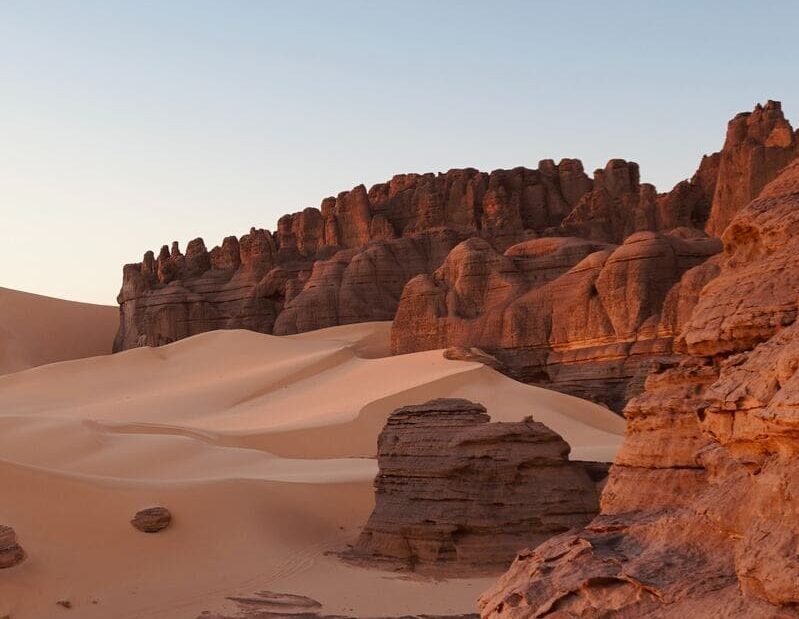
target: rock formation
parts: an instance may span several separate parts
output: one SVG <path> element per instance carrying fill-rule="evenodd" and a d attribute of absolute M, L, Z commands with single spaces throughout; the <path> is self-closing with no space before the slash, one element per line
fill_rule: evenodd
<path fill-rule="evenodd" d="M 752 113 L 741 113 L 729 122 L 724 146 L 721 152 L 717 179 L 712 204 L 712 208 L 706 227 L 708 233 L 717 236 L 721 235 L 736 213 L 758 195 L 763 188 L 783 168 L 799 154 L 799 132 L 794 132 L 789 122 L 785 119 L 779 102 L 768 101 L 765 106 L 757 105 Z"/>
<path fill-rule="evenodd" d="M 754 618 L 796 617 L 799 606 L 799 458 L 799 322 L 799 164 L 797 160 L 764 188 L 757 199 L 735 215 L 723 235 L 724 251 L 699 279 L 709 280 L 694 297 L 695 307 L 683 321 L 675 345 L 682 358 L 646 379 L 646 390 L 627 405 L 628 433 L 601 498 L 601 514 L 582 531 L 564 534 L 520 554 L 507 574 L 480 599 L 483 617 L 637 617 Z"/>
<path fill-rule="evenodd" d="M 161 531 L 169 526 L 172 520 L 172 516 L 169 510 L 160 506 L 154 506 L 137 512 L 131 521 L 131 525 L 138 530 L 147 533 L 155 533 Z"/>
<path fill-rule="evenodd" d="M 229 237 L 209 252 L 201 238 L 190 241 L 184 257 L 176 243 L 162 247 L 157 257 L 153 252 L 146 252 L 142 262 L 124 266 L 120 303 L 120 329 L 115 342 L 115 351 L 143 345 L 159 345 L 212 329 L 239 328 L 281 334 L 367 320 L 391 320 L 404 284 L 412 275 L 437 269 L 450 249 L 467 236 L 484 235 L 502 248 L 556 226 L 593 184 L 577 160 L 564 160 L 559 164 L 542 160 L 538 170 L 522 168 L 485 173 L 472 169 L 454 170 L 441 174 L 402 174 L 367 191 L 363 185 L 323 201 L 320 207 L 281 217 L 275 233 L 254 229 L 240 239 Z"/>
<path fill-rule="evenodd" d="M 513 423 L 491 423 L 484 407 L 464 399 L 437 399 L 421 405 L 399 408 L 391 415 L 378 440 L 379 473 L 375 480 L 376 505 L 354 550 L 353 556 L 395 560 L 411 566 L 422 565 L 477 567 L 507 566 L 520 546 L 543 541 L 554 534 L 588 522 L 598 510 L 596 486 L 580 463 L 568 461 L 569 446 L 561 437 L 542 424 L 533 421 Z"/>
<path fill-rule="evenodd" d="M 454 249 L 441 267 L 432 274 L 416 276 L 405 287 L 392 328 L 392 351 L 400 353 L 451 346 L 478 347 L 501 360 L 517 378 L 547 385 L 583 398 L 598 399 L 617 409 L 640 389 L 653 363 L 671 359 L 671 326 L 659 316 L 670 290 L 680 282 L 682 275 L 722 249 L 720 242 L 691 229 L 677 229 L 668 233 L 640 232 L 629 236 L 621 246 L 602 244 L 571 237 L 537 239 L 512 246 L 502 255 L 483 239 L 471 238 Z"/>
<path fill-rule="evenodd" d="M 143 345 L 159 345 L 212 329 L 243 328 L 274 334 L 287 334 L 360 321 L 395 319 L 392 344 L 397 354 L 434 347 L 480 348 L 514 376 L 602 402 L 618 410 L 643 388 L 643 381 L 654 365 L 673 362 L 672 337 L 716 267 L 711 257 L 722 248 L 716 238 L 730 219 L 799 152 L 799 140 L 776 102 L 731 120 L 723 151 L 704 157 L 695 175 L 660 196 L 651 185 L 641 182 L 637 164 L 615 158 L 589 178 L 579 160 L 540 161 L 537 169 L 518 168 L 487 173 L 466 169 L 437 174 L 405 174 L 367 190 L 363 185 L 322 201 L 321 207 L 281 217 L 274 233 L 254 229 L 239 239 L 229 237 L 209 252 L 201 238 L 190 241 L 183 256 L 177 244 L 144 254 L 142 262 L 125 266 L 120 296 L 120 324 L 115 351 Z"/>
<path fill-rule="evenodd" d="M 4 525 L 0 525 L 0 569 L 9 568 L 19 564 L 24 560 L 25 554 L 21 546 L 17 543 L 16 534 L 13 528 Z"/>

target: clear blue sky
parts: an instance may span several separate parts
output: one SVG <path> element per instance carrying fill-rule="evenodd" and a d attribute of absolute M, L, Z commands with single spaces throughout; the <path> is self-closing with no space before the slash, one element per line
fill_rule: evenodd
<path fill-rule="evenodd" d="M 114 304 L 124 262 L 138 261 L 145 250 L 203 235 L 209 248 L 231 233 L 241 235 L 253 225 L 273 229 L 279 215 L 318 205 L 322 198 L 363 182 L 368 186 L 402 172 L 440 171 L 471 165 L 485 170 L 522 165 L 534 167 L 540 158 L 580 157 L 590 170 L 617 156 L 640 162 L 643 178 L 664 191 L 693 172 L 701 155 L 721 147 L 727 118 L 769 98 L 782 100 L 787 116 L 799 121 L 799 2 L 677 1 L 663 2 L 465 2 L 224 1 L 2 0 L 0 4 L 0 215 L 0 285 L 77 300 Z"/>

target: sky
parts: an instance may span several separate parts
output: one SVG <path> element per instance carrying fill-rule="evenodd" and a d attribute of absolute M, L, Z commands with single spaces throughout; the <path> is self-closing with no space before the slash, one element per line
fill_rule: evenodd
<path fill-rule="evenodd" d="M 146 250 L 203 236 L 209 249 L 231 234 L 244 235 L 251 226 L 273 229 L 280 215 L 319 205 L 321 199 L 362 183 L 369 187 L 398 173 L 437 171 L 470 166 L 485 170 L 535 165 L 542 158 L 580 157 L 589 171 L 616 157 L 638 161 L 643 179 L 664 191 L 694 172 L 702 155 L 722 147 L 727 119 L 768 99 L 781 100 L 787 117 L 799 123 L 799 38 L 799 1 L 669 1 L 403 1 L 85 0 L 0 0 L 0 286 L 75 300 L 114 305 L 124 263 L 137 262 Z"/>

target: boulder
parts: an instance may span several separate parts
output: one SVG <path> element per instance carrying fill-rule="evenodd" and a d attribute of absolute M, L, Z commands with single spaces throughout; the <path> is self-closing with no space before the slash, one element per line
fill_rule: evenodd
<path fill-rule="evenodd" d="M 147 533 L 157 533 L 167 528 L 171 524 L 172 516 L 170 512 L 167 508 L 159 506 L 154 506 L 138 511 L 131 521 L 131 525 L 138 530 Z"/>
<path fill-rule="evenodd" d="M 465 569 L 507 567 L 519 547 L 544 540 L 555 534 L 588 522 L 597 511 L 597 487 L 581 464 L 568 461 L 569 447 L 557 433 L 532 420 L 513 423 L 492 423 L 483 405 L 460 399 L 438 399 L 419 405 L 402 407 L 393 412 L 378 439 L 378 474 L 375 480 L 375 507 L 353 552 L 353 556 L 377 560 L 393 560 L 411 567 L 458 565 Z"/>
<path fill-rule="evenodd" d="M 0 569 L 9 568 L 17 565 L 24 560 L 25 554 L 22 548 L 17 542 L 16 534 L 13 528 L 4 525 L 0 525 Z"/>

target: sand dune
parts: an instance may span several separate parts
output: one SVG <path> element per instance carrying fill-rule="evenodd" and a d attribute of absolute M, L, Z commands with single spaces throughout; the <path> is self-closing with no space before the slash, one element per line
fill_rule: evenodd
<path fill-rule="evenodd" d="M 0 287 L 0 375 L 49 363 L 110 353 L 118 322 L 118 308 L 114 307 L 67 301 L 18 291 Z"/>
<path fill-rule="evenodd" d="M 115 355 L 61 362 L 0 377 L 0 522 L 14 526 L 30 557 L 20 566 L 0 573 L 0 615 L 32 619 L 57 616 L 56 600 L 68 599 L 73 606 L 70 616 L 92 618 L 195 617 L 202 611 L 226 608 L 225 596 L 268 590 L 308 595 L 324 603 L 324 612 L 359 616 L 472 612 L 476 596 L 492 580 L 483 578 L 431 581 L 347 565 L 324 553 L 352 544 L 371 510 L 376 436 L 396 406 L 447 396 L 467 397 L 484 403 L 495 420 L 516 420 L 531 414 L 565 436 L 577 459 L 611 459 L 620 444 L 624 422 L 605 409 L 577 399 L 518 383 L 476 363 L 445 360 L 440 350 L 388 358 L 388 325 L 369 323 L 280 338 L 243 331 L 210 332 L 156 349 L 136 349 Z M 148 537 L 127 524 L 134 511 L 154 503 L 170 507 L 176 519 L 168 531 Z"/>

